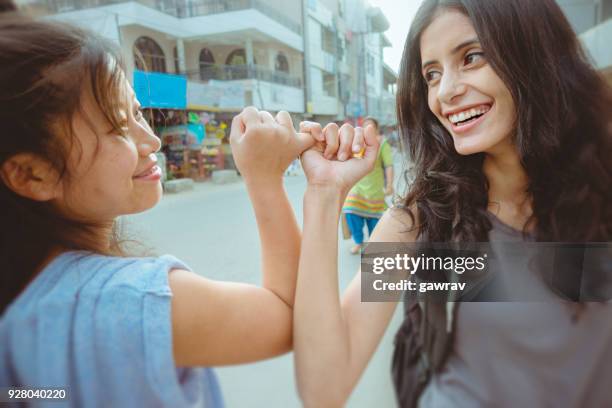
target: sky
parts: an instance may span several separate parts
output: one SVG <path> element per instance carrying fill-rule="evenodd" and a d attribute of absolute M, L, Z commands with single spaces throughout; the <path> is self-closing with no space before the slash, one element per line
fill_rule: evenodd
<path fill-rule="evenodd" d="M 390 23 L 390 29 L 384 33 L 392 44 L 392 47 L 384 49 L 384 60 L 396 73 L 398 72 L 402 55 L 405 40 L 412 20 L 423 0 L 369 0 L 370 4 L 375 7 L 380 7 Z"/>

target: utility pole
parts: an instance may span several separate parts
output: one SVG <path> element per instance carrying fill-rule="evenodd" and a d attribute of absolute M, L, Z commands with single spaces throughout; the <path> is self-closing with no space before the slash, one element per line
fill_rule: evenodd
<path fill-rule="evenodd" d="M 303 49 L 303 78 L 304 100 L 304 106 L 307 117 L 312 113 L 309 110 L 309 106 L 312 99 L 312 93 L 310 87 L 311 83 L 310 76 L 310 59 L 308 23 L 308 11 L 307 0 L 302 0 L 302 23 Z"/>

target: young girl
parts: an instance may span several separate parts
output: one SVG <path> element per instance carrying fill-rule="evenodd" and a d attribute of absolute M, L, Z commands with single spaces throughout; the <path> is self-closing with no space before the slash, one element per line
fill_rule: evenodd
<path fill-rule="evenodd" d="M 398 110 L 404 141 L 416 166 L 416 177 L 403 207 L 389 210 L 382 218 L 369 242 L 480 242 L 484 241 L 609 242 L 612 234 L 611 91 L 588 62 L 576 36 L 554 0 L 425 0 L 412 26 L 405 47 L 399 85 Z M 569 304 L 558 297 L 544 303 L 474 303 L 408 304 L 406 318 L 397 336 L 393 371 L 399 405 L 405 407 L 548 406 L 562 407 L 612 406 L 609 379 L 612 374 L 612 310 L 609 304 Z M 322 163 L 312 168 L 313 153 L 302 154 L 309 183 L 304 206 L 304 228 L 294 314 L 294 343 L 298 390 L 307 407 L 343 406 L 376 348 L 395 309 L 395 303 L 362 303 L 360 273 L 339 300 L 337 276 L 337 227 L 339 208 L 349 187 L 348 176 L 322 179 L 316 176 L 327 169 Z M 528 267 L 519 263 L 506 266 L 508 275 Z"/>
<path fill-rule="evenodd" d="M 193 272 L 175 257 L 141 258 L 126 256 L 113 229 L 118 216 L 142 212 L 154 206 L 161 198 L 160 170 L 154 155 L 161 145 L 143 118 L 138 101 L 126 78 L 115 48 L 91 33 L 63 24 L 33 20 L 5 7 L 0 16 L 0 203 L 0 258 L 3 264 L 0 304 L 0 387 L 58 387 L 66 390 L 70 406 L 222 406 L 222 398 L 213 371 L 202 367 L 251 362 L 286 353 L 292 346 L 292 310 L 300 246 L 300 232 L 283 187 L 283 173 L 291 161 L 315 142 L 309 134 L 296 134 L 289 115 L 283 111 L 276 117 L 249 107 L 233 120 L 231 132 L 233 155 L 245 181 L 255 211 L 262 247 L 263 287 L 212 281 Z M 346 149 L 345 139 L 330 150 Z"/>

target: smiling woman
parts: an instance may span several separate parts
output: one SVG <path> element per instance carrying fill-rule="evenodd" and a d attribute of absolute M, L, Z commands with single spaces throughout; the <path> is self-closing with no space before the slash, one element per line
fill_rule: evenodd
<path fill-rule="evenodd" d="M 520 230 L 531 231 L 544 241 L 589 241 L 608 240 L 611 234 L 609 201 L 610 165 L 606 158 L 610 153 L 610 89 L 589 63 L 574 33 L 559 8 L 553 1 L 531 2 L 509 1 L 425 1 L 413 24 L 406 44 L 398 93 L 398 113 L 404 140 L 416 165 L 417 177 L 406 200 L 408 206 L 415 205 L 422 225 L 420 233 L 435 241 L 456 240 L 484 240 L 491 226 L 487 213 L 492 210 L 502 220 Z M 499 188 L 505 184 L 511 189 Z"/>
<path fill-rule="evenodd" d="M 404 142 L 415 165 L 416 178 L 405 200 L 404 211 L 418 227 L 412 230 L 420 241 L 440 242 L 511 241 L 579 242 L 609 242 L 612 238 L 612 161 L 612 92 L 588 61 L 577 38 L 557 4 L 552 0 L 426 0 L 416 17 L 406 42 L 398 91 L 398 114 Z M 576 383 L 582 369 L 597 371 L 603 377 L 606 369 L 598 369 L 597 361 L 611 358 L 609 352 L 598 353 L 592 338 L 611 339 L 611 326 L 593 323 L 609 312 L 609 308 L 582 304 L 569 304 L 560 301 L 537 306 L 460 304 L 448 303 L 444 308 L 427 301 L 424 306 L 406 303 L 406 319 L 397 336 L 393 370 L 401 406 L 495 406 L 539 404 L 573 406 L 610 404 L 603 383 L 594 377 L 572 392 L 553 392 L 542 385 L 552 383 Z M 506 265 L 515 273 L 523 269 L 535 280 L 542 271 L 518 263 Z M 531 386 L 525 388 L 512 371 L 527 373 Z M 562 348 L 570 344 L 586 352 L 580 358 Z M 565 321 L 570 317 L 582 323 L 567 327 Z M 546 344 L 547 358 L 538 352 Z M 488 339 L 478 336 L 487 327 Z M 420 352 L 421 360 L 411 358 Z M 496 356 L 495 364 L 487 358 Z"/>
<path fill-rule="evenodd" d="M 529 286 L 535 281 L 551 299 L 540 303 L 458 303 L 451 293 L 440 299 L 406 297 L 405 318 L 396 335 L 392 371 L 400 407 L 409 407 L 611 406 L 608 382 L 612 367 L 601 362 L 612 360 L 612 335 L 611 304 L 572 304 L 565 295 L 554 290 L 541 273 L 545 273 L 526 250 L 510 262 L 502 242 L 523 243 L 529 248 L 533 241 L 572 242 L 606 242 L 612 240 L 612 111 L 611 90 L 589 63 L 571 27 L 554 0 L 425 0 L 411 27 L 405 47 L 398 89 L 397 107 L 405 153 L 414 164 L 415 179 L 402 204 L 389 210 L 381 219 L 371 237 L 369 243 L 496 243 L 495 255 L 507 260 L 496 265 L 496 273 L 520 275 Z M 359 271 L 341 298 L 337 294 L 337 218 L 333 217 L 336 195 L 326 201 L 324 192 L 304 199 L 304 234 L 297 290 L 294 331 L 298 389 L 307 407 L 343 406 L 385 332 L 396 305 L 362 301 L 362 276 Z"/>
<path fill-rule="evenodd" d="M 458 11 L 443 13 L 430 24 L 421 36 L 421 58 L 425 61 L 422 65 L 423 75 L 428 87 L 428 104 L 431 111 L 453 137 L 455 149 L 461 156 L 491 150 L 498 144 L 510 139 L 516 114 L 510 91 L 488 63 L 474 28 L 466 15 Z"/>

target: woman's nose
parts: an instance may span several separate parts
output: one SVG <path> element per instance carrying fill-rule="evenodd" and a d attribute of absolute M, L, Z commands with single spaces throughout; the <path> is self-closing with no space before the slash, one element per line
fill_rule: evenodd
<path fill-rule="evenodd" d="M 448 104 L 452 103 L 455 98 L 465 93 L 466 87 L 461 81 L 460 76 L 456 73 L 447 71 L 442 77 L 438 91 L 438 97 L 439 101 L 443 103 Z"/>

